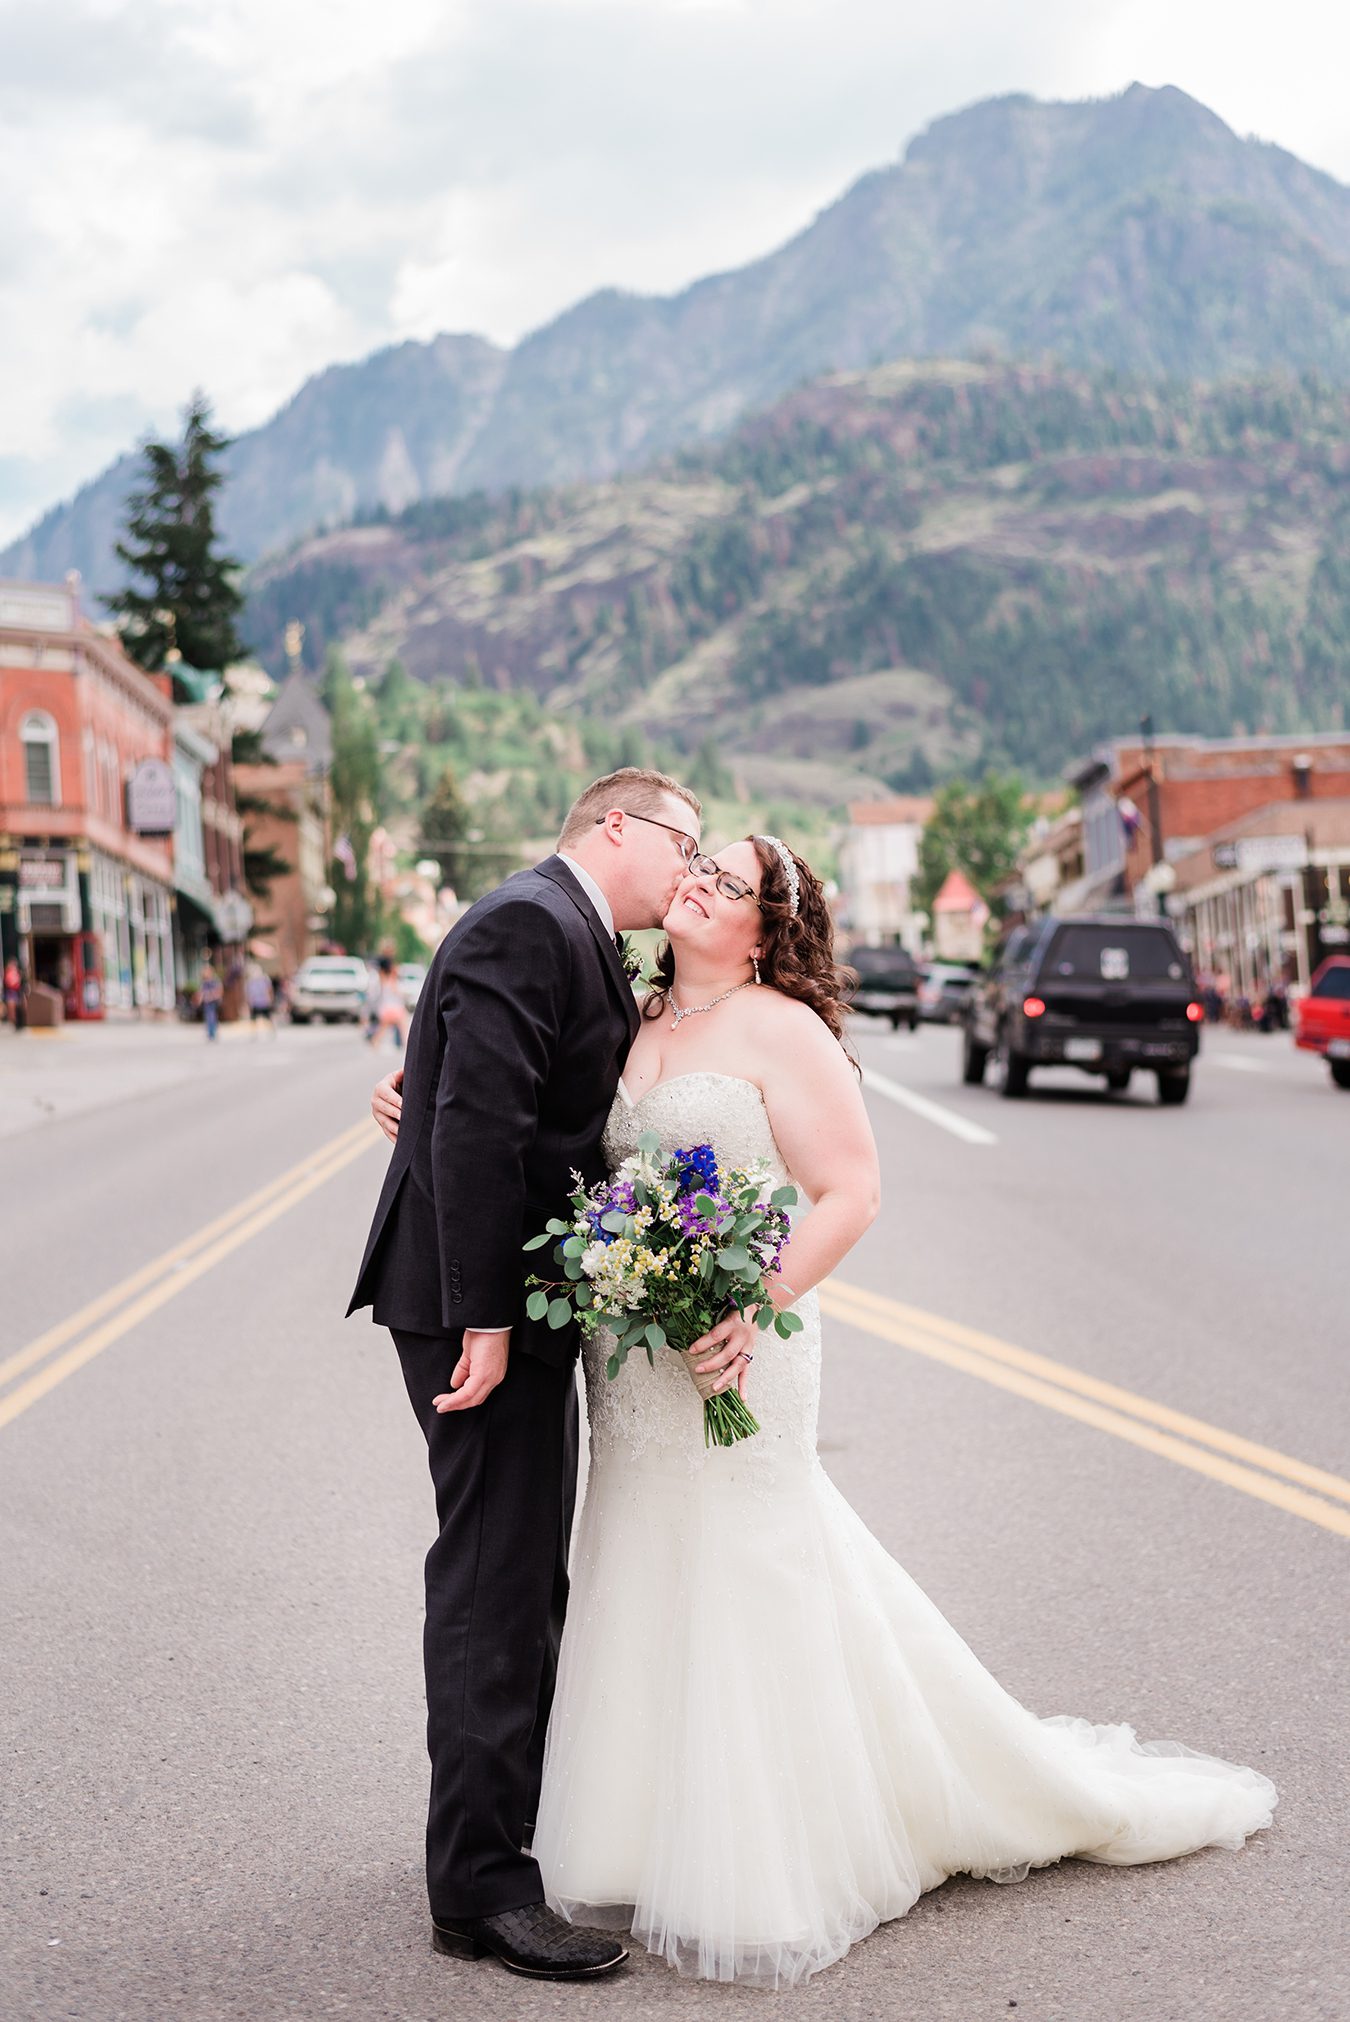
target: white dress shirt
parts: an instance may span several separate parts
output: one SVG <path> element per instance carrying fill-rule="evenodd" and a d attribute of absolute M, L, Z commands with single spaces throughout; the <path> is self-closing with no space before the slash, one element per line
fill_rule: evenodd
<path fill-rule="evenodd" d="M 612 939 L 616 931 L 612 909 L 604 893 L 595 880 L 582 864 L 565 852 L 559 851 L 557 854 L 579 884 L 605 930 Z M 494 1327 L 473 1330 L 477 1332 L 506 1333 L 512 1330 L 508 1327 Z"/>
<path fill-rule="evenodd" d="M 616 931 L 614 918 L 611 906 L 603 891 L 593 877 L 580 862 L 565 852 L 559 851 L 558 855 L 578 882 L 609 936 L 613 938 Z"/>

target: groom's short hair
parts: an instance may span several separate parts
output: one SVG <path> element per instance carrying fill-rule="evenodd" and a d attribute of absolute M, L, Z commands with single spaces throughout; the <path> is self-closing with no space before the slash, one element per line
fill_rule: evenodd
<path fill-rule="evenodd" d="M 697 796 L 686 786 L 658 770 L 628 766 L 595 780 L 583 790 L 567 814 L 558 839 L 558 849 L 565 849 L 575 844 L 611 809 L 620 808 L 632 815 L 661 818 L 665 799 L 673 797 L 687 803 L 696 818 L 701 818 L 702 806 Z"/>

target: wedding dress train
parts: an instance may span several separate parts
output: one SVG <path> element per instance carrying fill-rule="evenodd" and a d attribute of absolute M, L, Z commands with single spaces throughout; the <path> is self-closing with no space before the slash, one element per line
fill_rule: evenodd
<path fill-rule="evenodd" d="M 1116 1865 L 1165 1860 L 1211 1845 L 1234 1849 L 1270 1822 L 1278 1794 L 1266 1776 L 1168 1740 L 1140 1743 L 1129 1725 L 1032 1714 L 999 1685 L 926 1595 L 879 1545 L 827 1477 L 815 1453 L 821 1330 L 813 1293 L 798 1304 L 805 1332 L 759 1339 L 752 1401 L 762 1432 L 732 1449 L 704 1448 L 699 1401 L 675 1356 L 632 1357 L 615 1382 L 605 1376 L 606 1336 L 588 1342 L 584 1356 L 592 1448 L 534 1846 L 551 1904 L 581 1922 L 618 1922 L 683 1973 L 779 1987 L 818 1971 L 955 1872 L 1009 1883 L 1067 1856 Z M 655 1130 L 665 1151 L 711 1141 L 723 1166 L 764 1159 L 787 1178 L 758 1088 L 736 1077 L 696 1072 L 657 1084 L 634 1105 L 620 1086 L 605 1138 L 612 1167 Z"/>

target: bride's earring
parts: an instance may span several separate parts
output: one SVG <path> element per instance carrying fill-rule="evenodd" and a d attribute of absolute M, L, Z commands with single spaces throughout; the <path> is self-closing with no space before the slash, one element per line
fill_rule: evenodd
<path fill-rule="evenodd" d="M 752 954 L 753 979 L 756 984 L 761 984 L 761 977 L 759 961 L 756 955 Z"/>

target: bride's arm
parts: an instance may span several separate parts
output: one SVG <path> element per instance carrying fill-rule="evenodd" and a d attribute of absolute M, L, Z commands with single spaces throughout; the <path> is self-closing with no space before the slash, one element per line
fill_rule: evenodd
<path fill-rule="evenodd" d="M 815 1014 L 795 1005 L 791 1018 L 781 1018 L 761 1057 L 761 1083 L 773 1133 L 794 1179 L 813 1205 L 798 1221 L 780 1260 L 776 1306 L 789 1305 L 830 1275 L 877 1215 L 880 1202 L 880 1176 L 875 1142 L 856 1073 L 844 1049 Z"/>

